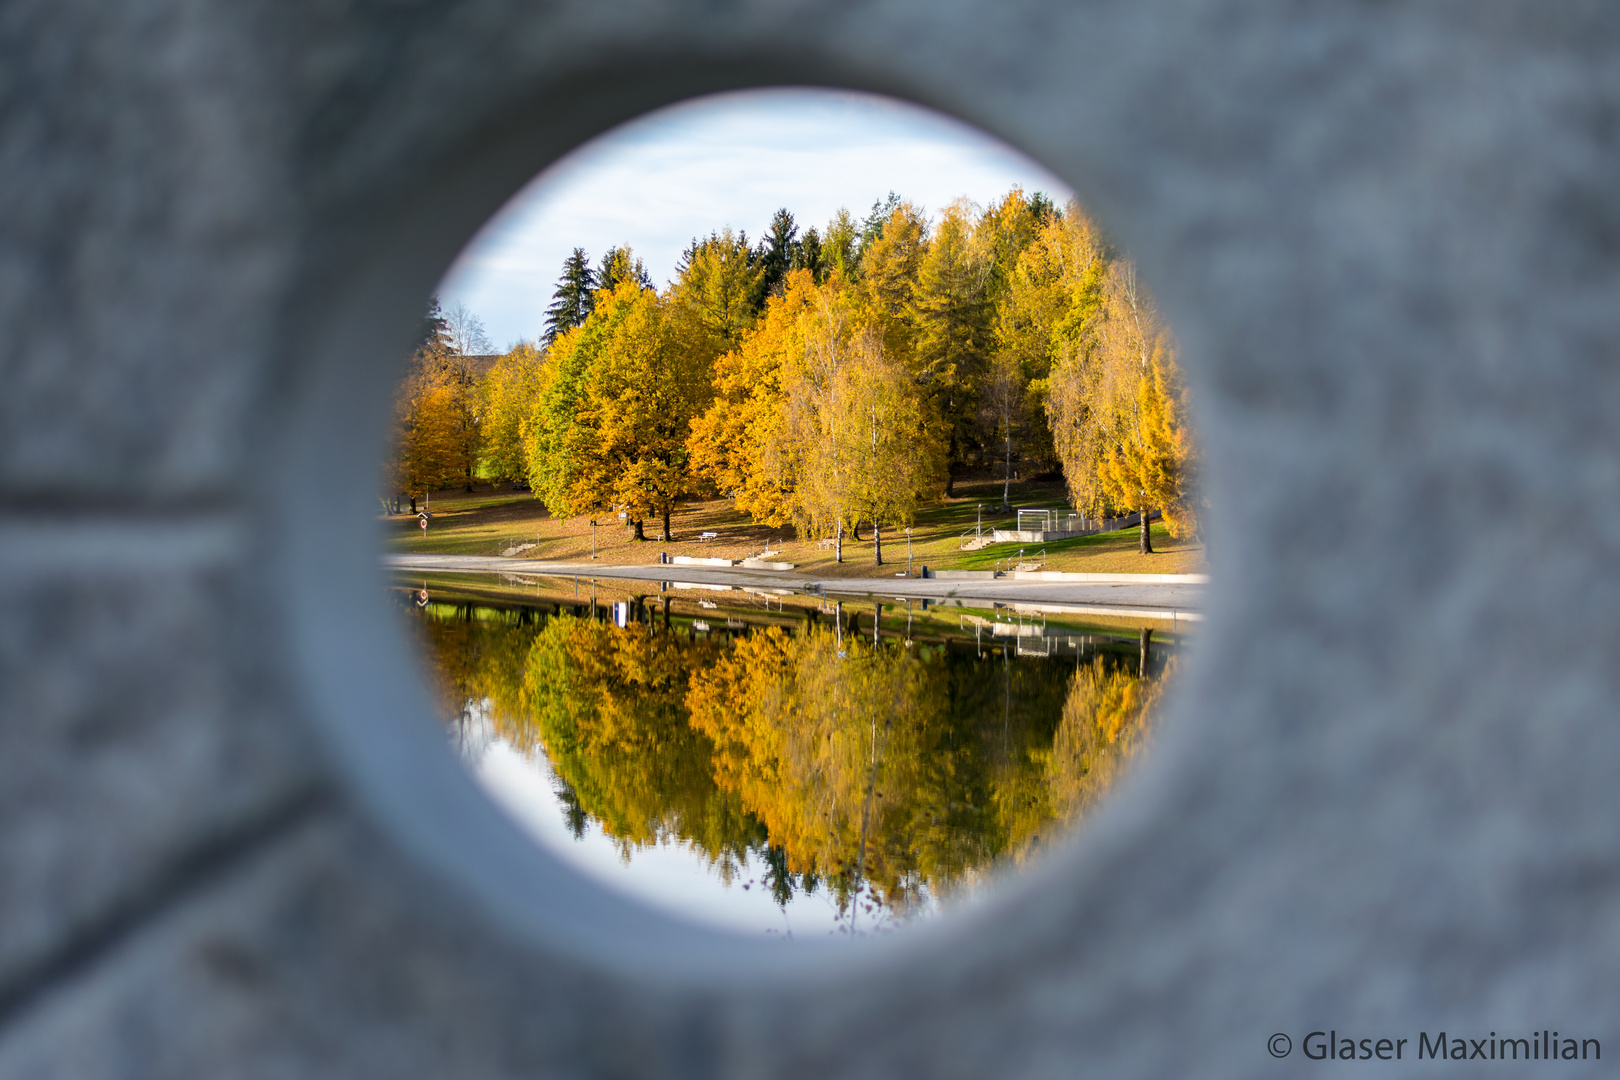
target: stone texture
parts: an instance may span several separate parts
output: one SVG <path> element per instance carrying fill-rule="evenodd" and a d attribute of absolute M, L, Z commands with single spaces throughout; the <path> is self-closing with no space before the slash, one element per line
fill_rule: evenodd
<path fill-rule="evenodd" d="M 263 601 L 226 566 L 241 533 L 227 521 L 175 526 L 57 528 L 0 525 L 0 716 L 0 943 L 0 1011 L 33 983 L 74 965 L 86 948 L 189 888 L 189 879 L 309 802 L 320 781 L 313 738 L 282 720 L 286 695 L 265 655 Z"/>
<path fill-rule="evenodd" d="M 1620 857 L 1615 848 L 1620 564 L 1620 342 L 1619 13 L 1595 2 L 1308 5 L 1236 0 L 1002 4 L 889 0 L 699 4 L 387 0 L 49 6 L 24 0 L 0 15 L 0 319 L 9 347 L 0 371 L 0 980 L 0 1075 L 1209 1076 L 1297 1075 L 1265 1052 L 1270 1033 L 1560 1030 L 1610 1038 L 1620 964 Z M 541 164 L 608 125 L 687 94 L 753 83 L 816 81 L 899 93 L 985 124 L 1067 177 L 1136 254 L 1178 329 L 1194 382 L 1216 514 L 1211 618 L 1155 756 L 1065 852 L 979 910 L 859 962 L 751 952 L 752 972 L 702 934 L 603 912 L 483 826 L 447 775 L 360 704 L 385 688 L 368 663 L 321 662 L 326 644 L 389 669 L 390 638 L 343 581 L 373 558 L 363 511 L 378 410 L 421 298 L 468 233 Z M 236 538 L 192 540 L 199 513 L 239 524 Z M 263 623 L 240 622 L 263 595 Z"/>

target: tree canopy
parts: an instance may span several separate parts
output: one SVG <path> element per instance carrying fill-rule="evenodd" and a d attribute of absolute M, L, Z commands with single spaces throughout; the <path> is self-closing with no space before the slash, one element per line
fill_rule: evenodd
<path fill-rule="evenodd" d="M 899 527 L 965 473 L 1002 479 L 1004 503 L 1013 478 L 1062 474 L 1075 508 L 1097 518 L 1134 510 L 1146 516 L 1160 513 L 1176 536 L 1198 530 L 1197 448 L 1187 424 L 1187 392 L 1173 338 L 1131 260 L 1117 250 L 1077 203 L 1063 207 L 1015 188 L 985 208 L 959 199 L 932 218 L 894 192 L 859 219 L 842 209 L 822 228 L 802 229 L 788 209 L 777 210 L 758 244 L 726 227 L 691 241 L 666 288 L 655 288 L 641 260 L 626 246 L 605 253 L 598 273 L 580 248 L 566 260 L 539 344 L 519 343 L 498 361 L 475 394 L 457 388 L 456 361 L 485 339 L 470 312 L 430 310 L 415 365 L 401 392 L 401 431 L 415 432 L 395 471 L 403 491 L 471 475 L 470 454 L 486 476 L 523 479 L 559 515 L 622 509 L 636 523 L 648 515 L 668 519 L 681 499 L 722 494 L 759 521 L 839 538 L 849 529 Z"/>

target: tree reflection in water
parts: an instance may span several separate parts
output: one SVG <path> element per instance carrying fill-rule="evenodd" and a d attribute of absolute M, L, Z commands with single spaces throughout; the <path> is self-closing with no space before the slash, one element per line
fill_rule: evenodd
<path fill-rule="evenodd" d="M 849 625 L 755 626 L 733 634 L 703 634 L 651 618 L 622 627 L 570 613 L 430 603 L 419 615 L 446 713 L 464 730 L 472 717 L 486 719 L 500 739 L 549 760 L 569 827 L 577 838 L 594 820 L 628 861 L 639 848 L 678 839 L 703 854 L 723 882 L 733 883 L 751 858 L 766 868 L 762 882 L 778 903 L 825 888 L 847 930 L 883 929 L 979 882 L 998 867 L 1022 862 L 1087 812 L 1150 741 L 1154 717 L 1174 662 L 1152 664 L 1146 641 L 1086 657 L 1013 657 L 1009 646 L 960 648 L 851 632 Z"/>

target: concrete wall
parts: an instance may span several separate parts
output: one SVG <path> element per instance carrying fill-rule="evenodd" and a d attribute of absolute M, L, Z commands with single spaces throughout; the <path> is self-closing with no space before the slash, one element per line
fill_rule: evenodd
<path fill-rule="evenodd" d="M 627 3 L 397 0 L 13 0 L 0 15 L 0 877 L 0 1076 L 390 1077 L 1297 1076 L 1302 1063 L 1266 1052 L 1271 1034 L 1564 1031 L 1620 1042 L 1620 854 L 1617 849 L 1620 672 L 1620 332 L 1620 8 L 1581 0 L 1310 4 L 1233 0 Z M 473 789 L 444 751 L 381 597 L 370 511 L 388 389 L 433 281 L 475 227 L 538 168 L 607 126 L 695 92 L 807 81 L 887 91 L 958 114 L 1032 153 L 1075 185 L 1137 257 L 1181 337 L 1207 446 L 1215 575 L 1206 634 L 1151 761 L 1070 846 L 969 914 L 862 955 L 730 941 L 608 896 L 532 848 Z M 1434 1071 L 1407 1058 L 1383 1073 Z"/>

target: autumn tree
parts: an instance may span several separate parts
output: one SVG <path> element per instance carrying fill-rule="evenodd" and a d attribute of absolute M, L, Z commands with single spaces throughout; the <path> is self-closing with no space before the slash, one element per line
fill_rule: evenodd
<path fill-rule="evenodd" d="M 715 490 L 733 498 L 737 509 L 766 524 L 785 525 L 798 519 L 797 493 L 800 453 L 783 434 L 785 404 L 783 373 L 805 352 L 807 321 L 821 299 L 811 271 L 802 268 L 786 275 L 783 294 L 769 299 L 764 316 L 736 348 L 719 357 L 714 366 L 714 402 L 693 422 L 689 444 L 694 469 Z"/>
<path fill-rule="evenodd" d="M 725 348 L 735 347 L 755 321 L 761 274 L 745 234 L 735 234 L 728 228 L 701 240 L 694 240 L 677 262 L 677 275 L 672 290 L 672 300 L 692 313 Z"/>
<path fill-rule="evenodd" d="M 1026 457 L 1056 465 L 1060 461 L 1048 421 L 1053 361 L 1071 357 L 1081 328 L 1094 317 L 1100 304 L 1101 283 L 1113 256 L 1106 240 L 1077 203 L 1062 212 L 1044 209 L 1027 244 L 1018 253 L 997 296 L 995 315 L 995 351 L 992 363 L 993 392 L 987 402 L 990 421 L 1012 441 L 1015 432 L 1022 433 L 1020 452 Z M 1014 448 L 1008 444 L 1005 451 L 1010 458 Z"/>
<path fill-rule="evenodd" d="M 976 427 L 978 408 L 986 389 L 987 359 L 990 351 L 992 303 L 989 285 L 994 263 L 992 250 L 975 240 L 973 207 L 960 199 L 946 209 L 916 267 L 915 285 L 909 301 L 909 314 L 915 327 L 915 371 L 928 396 L 936 427 L 947 444 L 947 468 L 961 467 L 979 439 Z M 952 490 L 949 470 L 945 493 Z"/>
<path fill-rule="evenodd" d="M 891 193 L 894 206 L 876 234 L 864 243 L 861 255 L 860 290 L 866 311 L 863 321 L 876 328 L 888 353 L 908 363 L 913 358 L 916 329 L 914 302 L 921 268 L 928 247 L 928 224 L 920 210 L 909 203 L 897 201 Z"/>
<path fill-rule="evenodd" d="M 1066 340 L 1053 370 L 1050 404 L 1054 436 L 1075 505 L 1103 512 L 1112 507 L 1132 508 L 1140 513 L 1140 551 L 1152 553 L 1149 511 L 1160 509 L 1176 536 L 1197 528 L 1192 487 L 1194 449 L 1183 419 L 1182 395 L 1173 339 L 1129 260 L 1115 259 L 1096 278 L 1095 288 L 1076 290 L 1059 328 Z"/>
<path fill-rule="evenodd" d="M 837 367 L 825 404 L 827 434 L 842 467 L 830 490 L 846 518 L 872 522 L 875 564 L 883 565 L 881 526 L 886 521 L 902 526 L 910 524 L 921 501 L 935 493 L 939 464 L 938 443 L 926 430 L 924 408 L 907 367 L 887 353 L 877 332 L 869 327 L 855 336 Z"/>
<path fill-rule="evenodd" d="M 741 347 L 721 357 L 715 365 L 716 398 L 693 426 L 690 444 L 696 468 L 719 490 L 736 497 L 738 507 L 758 520 L 778 524 L 792 521 L 802 534 L 831 534 L 836 542 L 835 555 L 841 562 L 843 529 L 865 519 L 874 523 L 876 560 L 882 562 L 881 524 L 908 524 L 921 501 L 937 493 L 941 443 L 927 427 L 924 405 L 912 372 L 885 349 L 878 329 L 864 324 L 861 295 L 836 272 L 821 286 L 806 269 L 789 273 L 782 296 L 772 298 L 759 325 L 744 336 Z"/>
<path fill-rule="evenodd" d="M 907 524 L 920 501 L 937 493 L 940 442 L 927 430 L 917 385 L 904 364 L 886 349 L 880 329 L 864 320 L 859 296 L 835 278 L 817 290 L 815 300 L 800 312 L 802 347 L 787 356 L 782 377 L 782 419 L 768 463 L 794 490 L 794 515 L 802 531 L 831 533 L 837 541 L 835 555 L 841 562 L 843 526 L 870 519 L 876 532 L 875 558 L 881 563 L 881 521 Z"/>
<path fill-rule="evenodd" d="M 670 519 L 678 500 L 699 489 L 687 446 L 691 422 L 709 404 L 712 365 L 719 346 L 707 327 L 686 309 L 631 280 L 596 296 L 596 309 L 583 326 L 556 342 L 528 444 L 531 481 L 554 510 L 573 513 L 611 506 L 624 508 L 641 540 L 641 521 L 649 514 L 663 518 L 662 539 L 671 539 Z"/>
<path fill-rule="evenodd" d="M 541 384 L 544 353 L 531 343 L 521 342 L 499 358 L 479 385 L 483 422 L 483 448 L 482 463 L 487 475 L 504 480 L 525 480 L 528 474 L 525 434 Z"/>
<path fill-rule="evenodd" d="M 640 291 L 632 288 L 621 294 L 602 294 L 615 301 L 597 306 L 595 297 L 590 315 L 578 326 L 565 329 L 547 349 L 537 377 L 532 405 L 521 426 L 527 479 L 532 490 L 554 514 L 571 515 L 606 509 L 611 505 L 610 494 L 582 480 L 588 457 L 594 453 L 592 429 L 579 421 L 595 365 L 627 316 Z"/>
<path fill-rule="evenodd" d="M 482 432 L 476 384 L 461 358 L 443 345 L 434 333 L 415 351 L 396 395 L 394 428 L 389 471 L 394 488 L 409 497 L 413 514 L 418 500 L 424 493 L 463 483 L 471 490 L 474 469 L 478 462 Z"/>

